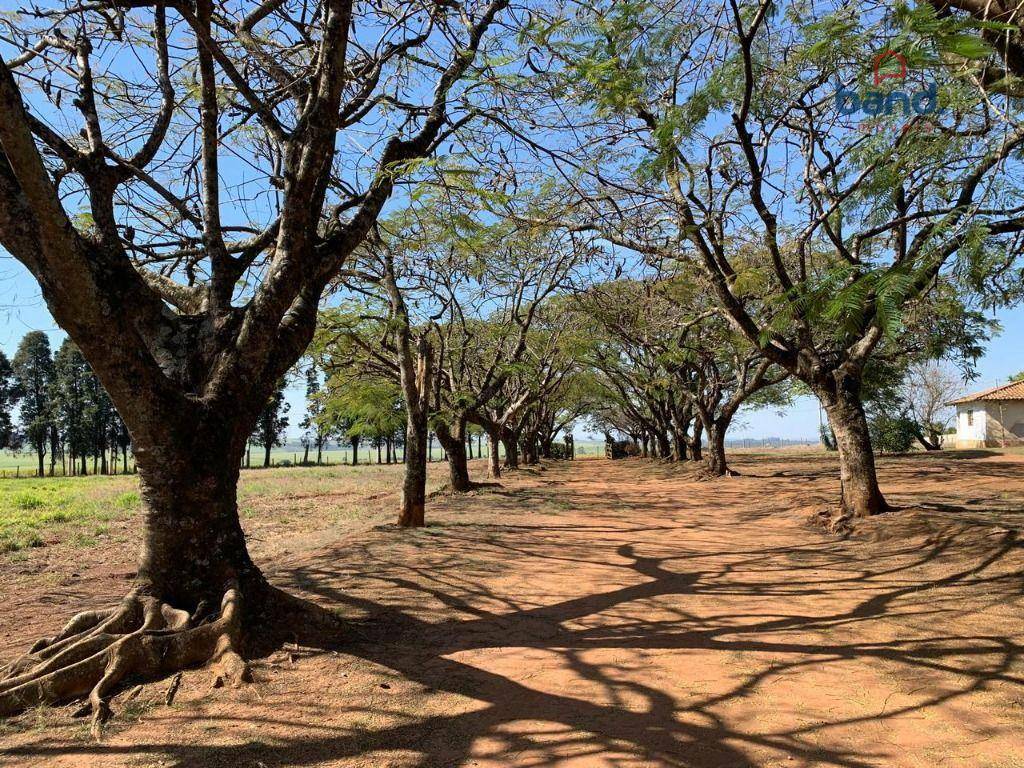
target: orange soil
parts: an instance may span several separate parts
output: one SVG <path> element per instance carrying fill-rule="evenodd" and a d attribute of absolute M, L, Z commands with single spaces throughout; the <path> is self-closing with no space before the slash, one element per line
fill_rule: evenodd
<path fill-rule="evenodd" d="M 240 690 L 210 690 L 208 673 L 188 672 L 173 706 L 161 703 L 168 681 L 147 685 L 132 702 L 114 701 L 115 719 L 101 745 L 88 740 L 85 724 L 68 718 L 69 708 L 32 713 L 0 726 L 0 764 L 7 766 L 432 766 L 687 767 L 834 766 L 1013 768 L 1024 765 L 1024 676 L 1022 608 L 1024 458 L 982 452 L 883 459 L 882 486 L 899 511 L 862 525 L 844 542 L 807 527 L 808 514 L 835 497 L 837 471 L 828 456 L 734 456 L 742 477 L 696 483 L 691 470 L 640 461 L 581 461 L 504 479 L 504 489 L 435 500 L 427 514 L 437 524 L 420 531 L 352 525 L 328 540 L 319 532 L 305 549 L 296 537 L 265 566 L 273 581 L 348 617 L 352 630 L 332 649 L 288 647 L 253 664 L 257 682 Z M 19 579 L 16 601 L 4 596 L 0 627 L 4 658 L 67 618 L 67 593 L 40 574 Z M 110 602 L 123 591 L 127 550 L 72 590 L 73 601 L 85 606 Z"/>

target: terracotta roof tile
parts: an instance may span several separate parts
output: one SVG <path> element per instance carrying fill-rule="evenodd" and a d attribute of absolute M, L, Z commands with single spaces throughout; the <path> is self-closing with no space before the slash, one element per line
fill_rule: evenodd
<path fill-rule="evenodd" d="M 949 401 L 948 405 L 954 405 L 976 401 L 999 400 L 1024 400 L 1024 381 L 1016 381 L 975 393 Z"/>

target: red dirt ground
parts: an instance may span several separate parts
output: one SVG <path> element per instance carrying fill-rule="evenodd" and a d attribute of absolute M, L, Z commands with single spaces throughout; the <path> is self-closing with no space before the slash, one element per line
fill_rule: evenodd
<path fill-rule="evenodd" d="M 0 764 L 6 766 L 217 766 L 502 767 L 506 766 L 735 768 L 781 766 L 1020 768 L 1024 763 L 1024 675 L 1022 607 L 1024 458 L 984 451 L 883 459 L 882 486 L 899 511 L 859 526 L 852 539 L 837 540 L 807 526 L 807 517 L 837 494 L 836 466 L 828 456 L 734 456 L 741 477 L 697 483 L 688 469 L 638 461 L 580 461 L 503 479 L 504 489 L 436 500 L 428 513 L 435 525 L 416 532 L 364 524 L 290 540 L 286 548 L 253 547 L 274 581 L 350 619 L 351 632 L 330 649 L 288 647 L 254 663 L 255 683 L 240 690 L 212 690 L 203 670 L 188 672 L 173 706 L 162 704 L 168 681 L 147 685 L 133 701 L 114 701 L 115 718 L 101 745 L 88 740 L 86 724 L 69 718 L 70 708 L 34 712 L 0 726 Z M 54 631 L 73 608 L 109 604 L 123 592 L 132 549 L 123 545 L 67 585 L 0 564 L 2 599 L 0 658 L 6 659 L 41 634 Z"/>

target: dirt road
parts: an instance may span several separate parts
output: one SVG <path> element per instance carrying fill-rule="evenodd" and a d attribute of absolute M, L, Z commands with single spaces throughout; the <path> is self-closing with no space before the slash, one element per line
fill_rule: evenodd
<path fill-rule="evenodd" d="M 824 457 L 736 457 L 741 477 L 703 483 L 670 464 L 581 461 L 507 479 L 502 489 L 437 501 L 429 514 L 436 525 L 412 532 L 377 525 L 347 530 L 325 545 L 323 535 L 266 565 L 274 581 L 347 617 L 351 631 L 330 648 L 288 647 L 255 663 L 256 683 L 239 691 L 212 690 L 202 670 L 188 673 L 173 707 L 161 703 L 167 681 L 147 686 L 132 702 L 115 702 L 115 723 L 99 746 L 62 710 L 31 713 L 0 729 L 0 763 L 6 766 L 425 766 L 692 767 L 801 766 L 1018 768 L 1024 764 L 1023 551 L 1017 528 L 1024 516 L 1024 462 L 1013 456 L 958 454 L 883 460 L 883 488 L 901 509 L 842 542 L 806 526 L 807 515 L 836 494 L 834 465 Z M 111 579 L 108 600 L 124 588 Z"/>

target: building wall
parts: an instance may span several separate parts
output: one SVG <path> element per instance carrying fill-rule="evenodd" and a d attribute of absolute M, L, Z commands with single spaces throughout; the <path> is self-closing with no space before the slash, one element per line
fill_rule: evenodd
<path fill-rule="evenodd" d="M 1024 445 L 1024 401 L 976 401 L 957 406 L 957 437 L 956 444 L 958 448 L 974 448 Z M 969 424 L 968 412 L 973 412 L 973 424 Z"/>
<path fill-rule="evenodd" d="M 972 402 L 957 405 L 957 448 L 974 448 L 985 447 L 987 416 L 984 402 Z"/>
<path fill-rule="evenodd" d="M 990 401 L 985 403 L 987 415 L 986 438 L 986 447 L 1012 446 L 1024 444 L 1024 401 Z"/>

